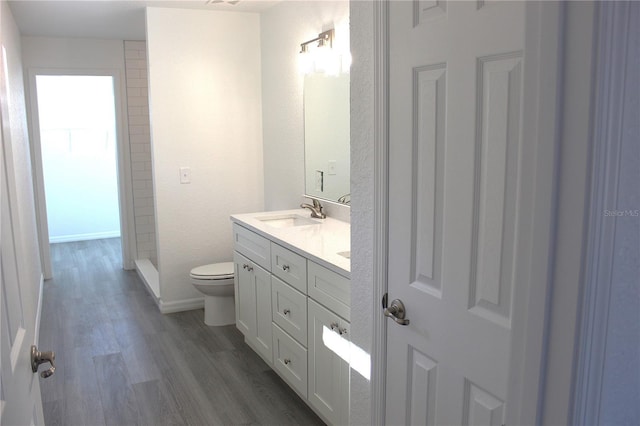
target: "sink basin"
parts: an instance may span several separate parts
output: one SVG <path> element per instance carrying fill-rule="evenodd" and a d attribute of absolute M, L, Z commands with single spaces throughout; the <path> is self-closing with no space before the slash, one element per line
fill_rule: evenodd
<path fill-rule="evenodd" d="M 348 259 L 350 259 L 350 256 L 351 252 L 349 251 L 345 251 L 341 252 L 338 252 L 337 254 Z"/>
<path fill-rule="evenodd" d="M 262 222 L 269 226 L 276 228 L 284 228 L 301 226 L 312 225 L 316 225 L 319 223 L 309 218 L 298 215 L 292 214 L 294 215 L 279 216 L 263 217 L 257 219 Z"/>

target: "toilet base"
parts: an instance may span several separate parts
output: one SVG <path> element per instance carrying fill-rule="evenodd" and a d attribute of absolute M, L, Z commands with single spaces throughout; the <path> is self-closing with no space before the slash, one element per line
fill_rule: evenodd
<path fill-rule="evenodd" d="M 233 296 L 227 297 L 205 295 L 204 321 L 207 326 L 222 326 L 235 324 L 235 305 Z"/>

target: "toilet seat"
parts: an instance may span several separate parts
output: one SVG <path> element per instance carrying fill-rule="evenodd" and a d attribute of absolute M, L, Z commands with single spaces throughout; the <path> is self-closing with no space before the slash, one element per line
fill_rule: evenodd
<path fill-rule="evenodd" d="M 234 277 L 234 262 L 223 262 L 219 263 L 209 264 L 197 267 L 191 270 L 190 275 L 191 278 L 199 280 L 226 280 Z"/>

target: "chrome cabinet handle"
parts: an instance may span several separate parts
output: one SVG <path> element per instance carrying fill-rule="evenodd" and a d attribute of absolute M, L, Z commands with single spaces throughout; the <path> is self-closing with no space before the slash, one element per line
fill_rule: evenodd
<path fill-rule="evenodd" d="M 285 365 L 287 365 L 291 364 L 291 360 L 289 359 L 284 359 L 283 361 Z"/>
<path fill-rule="evenodd" d="M 331 330 L 338 333 L 338 334 L 343 335 L 347 334 L 347 329 L 345 328 L 340 328 L 338 323 L 336 322 L 332 322 L 330 325 Z"/>
<path fill-rule="evenodd" d="M 290 270 L 290 266 L 288 265 L 283 265 L 282 267 L 283 271 L 288 271 Z"/>
<path fill-rule="evenodd" d="M 384 309 L 384 316 L 391 318 L 396 322 L 401 325 L 408 325 L 411 320 L 405 319 L 406 311 L 405 307 L 402 301 L 398 299 L 394 299 L 388 308 Z"/>
<path fill-rule="evenodd" d="M 286 315 L 290 314 L 290 310 L 288 309 L 284 309 L 283 312 L 284 315 Z"/>
<path fill-rule="evenodd" d="M 247 270 L 250 272 L 254 270 L 255 269 L 251 266 L 248 266 Z"/>
<path fill-rule="evenodd" d="M 36 373 L 40 364 L 50 362 L 51 367 L 41 373 L 41 378 L 47 378 L 53 375 L 56 369 L 54 361 L 55 361 L 55 353 L 52 351 L 46 351 L 44 352 L 38 351 L 36 346 L 32 344 L 31 349 L 31 362 L 32 372 Z"/>
<path fill-rule="evenodd" d="M 250 266 L 247 264 L 243 264 L 243 269 L 247 270 L 246 269 Z"/>

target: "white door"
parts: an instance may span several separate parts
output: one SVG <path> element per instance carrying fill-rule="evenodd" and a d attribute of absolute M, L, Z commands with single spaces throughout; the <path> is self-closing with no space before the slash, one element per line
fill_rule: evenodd
<path fill-rule="evenodd" d="M 524 2 L 472 1 L 390 1 L 389 6 L 389 85 L 389 244 L 388 299 L 404 301 L 408 326 L 388 320 L 386 424 L 497 425 L 505 424 L 509 366 L 514 282 L 519 205 L 519 181 L 526 178 L 520 168 L 522 71 L 524 52 Z"/>
<path fill-rule="evenodd" d="M 20 279 L 18 252 L 19 242 L 17 232 L 20 218 L 15 208 L 16 185 L 13 175 L 9 119 L 6 59 L 5 50 L 2 46 L 2 61 L 0 83 L 2 142 L 0 165 L 0 191 L 1 195 L 0 224 L 0 320 L 1 347 L 0 360 L 0 425 L 11 425 L 43 424 L 42 406 L 38 376 L 32 372 L 30 362 L 30 348 L 35 339 L 37 300 L 38 289 L 28 288 L 32 284 Z"/>

